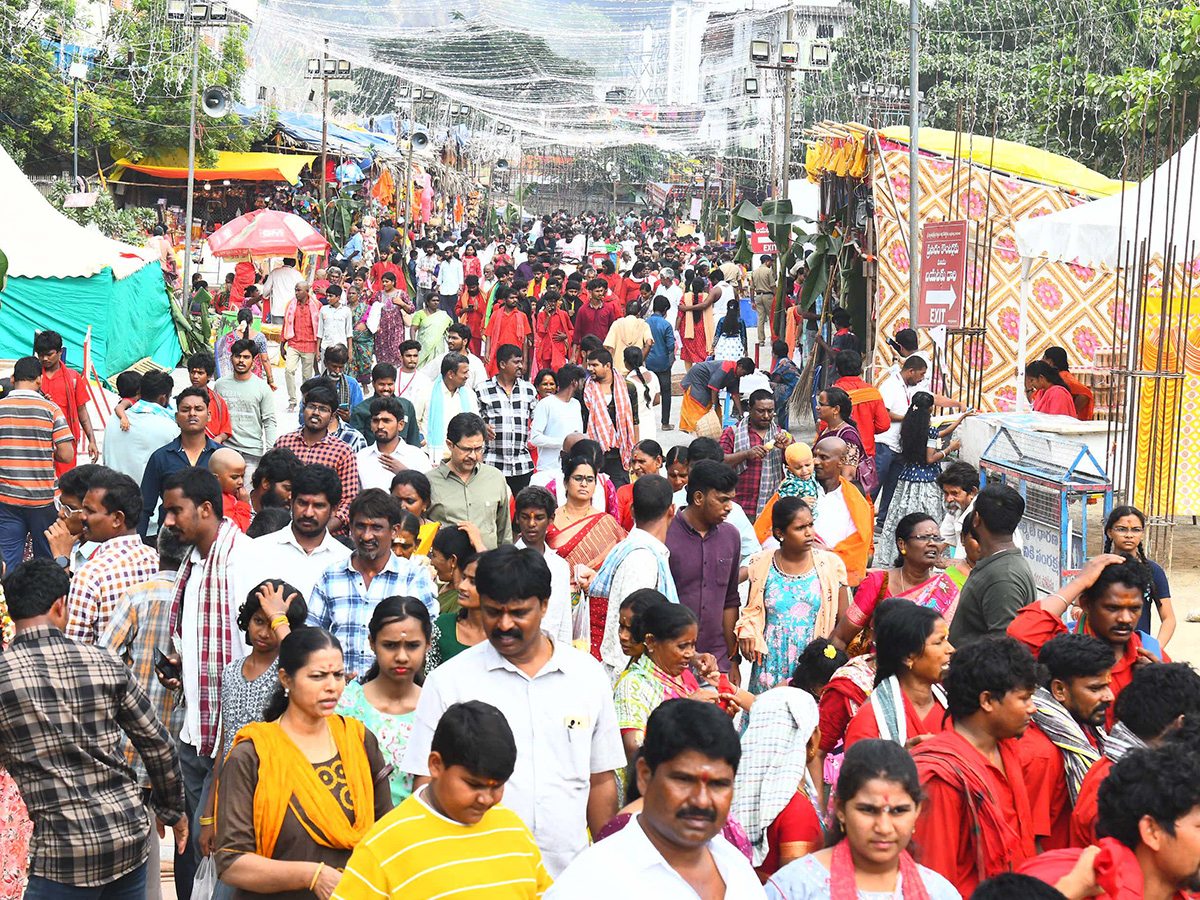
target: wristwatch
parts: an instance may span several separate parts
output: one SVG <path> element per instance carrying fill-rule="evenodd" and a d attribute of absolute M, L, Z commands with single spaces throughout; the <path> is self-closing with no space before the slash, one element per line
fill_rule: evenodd
<path fill-rule="evenodd" d="M 56 563 L 63 569 L 70 572 L 71 562 L 70 557 L 61 555 L 54 558 Z"/>

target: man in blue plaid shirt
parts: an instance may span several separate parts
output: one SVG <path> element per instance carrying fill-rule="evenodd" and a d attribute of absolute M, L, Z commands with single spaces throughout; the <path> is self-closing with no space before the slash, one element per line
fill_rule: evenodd
<path fill-rule="evenodd" d="M 392 553 L 392 543 L 397 534 L 402 510 L 397 500 L 383 490 L 372 488 L 360 492 L 349 508 L 350 534 L 356 548 L 349 558 L 330 567 L 320 576 L 309 599 L 307 625 L 325 628 L 338 638 L 343 647 L 345 669 L 348 679 L 364 674 L 375 658 L 369 646 L 368 624 L 375 606 L 385 598 L 398 595 L 415 597 L 426 605 L 433 619 L 439 612 L 436 589 L 427 568 Z"/>
<path fill-rule="evenodd" d="M 538 397 L 531 383 L 520 378 L 523 368 L 523 350 L 515 344 L 504 344 L 497 349 L 497 374 L 483 383 L 478 392 L 479 413 L 485 424 L 486 445 L 484 462 L 500 470 L 514 495 L 528 485 L 534 468 L 528 444 L 530 438 L 533 413 Z"/>

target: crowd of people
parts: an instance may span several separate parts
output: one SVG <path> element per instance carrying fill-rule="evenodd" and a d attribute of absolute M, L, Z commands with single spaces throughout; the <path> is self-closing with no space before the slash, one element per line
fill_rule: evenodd
<path fill-rule="evenodd" d="M 956 422 L 934 426 L 934 409 L 960 408 L 906 329 L 894 336 L 900 359 L 872 386 L 849 328 L 772 346 L 771 388 L 739 391 L 756 367 L 738 296 L 767 286 L 724 254 L 628 223 L 626 245 L 592 275 L 574 223 L 549 216 L 516 242 L 479 247 L 471 232 L 317 279 L 288 278 L 286 303 L 264 291 L 281 326 L 292 422 L 281 422 L 250 323 L 230 345 L 227 375 L 207 351 L 186 360 L 190 385 L 177 392 L 169 373 L 123 373 L 100 453 L 57 335 L 43 331 L 0 402 L 0 549 L 5 564 L 0 696 L 0 898 L 138 900 L 161 897 L 159 840 L 171 832 L 176 897 L 299 900 L 467 897 L 875 898 L 1044 897 L 1174 900 L 1200 888 L 1200 676 L 1164 652 L 1176 625 L 1165 574 L 1141 549 L 1146 517 L 1132 506 L 1112 511 L 1105 550 L 1055 593 L 1040 598 L 1018 540 L 1024 499 L 954 456 Z M 805 352 L 822 354 L 832 370 L 816 397 L 816 440 L 794 439 L 787 416 Z M 665 453 L 654 424 L 668 429 L 676 349 L 685 361 L 680 426 L 692 434 Z M 411 259 L 417 296 L 397 287 Z"/>

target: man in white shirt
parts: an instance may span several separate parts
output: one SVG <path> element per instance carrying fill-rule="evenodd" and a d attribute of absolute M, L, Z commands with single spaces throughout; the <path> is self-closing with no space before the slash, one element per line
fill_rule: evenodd
<path fill-rule="evenodd" d="M 441 376 L 423 398 L 412 398 L 427 451 L 433 464 L 439 464 L 445 453 L 446 427 L 455 415 L 464 412 L 478 413 L 479 409 L 477 396 L 466 384 L 469 377 L 469 363 L 463 354 L 447 354 L 443 359 Z"/>
<path fill-rule="evenodd" d="M 306 601 L 323 572 L 332 565 L 348 558 L 353 551 L 329 535 L 328 524 L 342 497 L 340 477 L 331 467 L 319 464 L 301 466 L 293 477 L 290 508 L 292 519 L 289 525 L 280 530 L 254 539 L 254 552 L 263 571 L 284 579 L 299 590 Z"/>
<path fill-rule="evenodd" d="M 318 323 L 318 335 L 319 341 L 318 358 L 323 358 L 326 350 L 331 347 L 340 344 L 349 350 L 352 344 L 353 326 L 353 315 L 350 309 L 342 303 L 342 290 L 340 286 L 331 284 L 326 288 L 327 305 L 320 309 Z"/>
<path fill-rule="evenodd" d="M 574 637 L 571 596 L 571 569 L 566 560 L 546 544 L 545 536 L 557 510 L 554 496 L 543 487 L 526 486 L 515 496 L 515 519 L 520 538 L 514 544 L 519 548 L 526 547 L 541 552 L 551 572 L 551 593 L 541 628 L 558 643 L 570 644 Z"/>
<path fill-rule="evenodd" d="M 532 484 L 546 485 L 560 473 L 561 460 L 560 456 L 565 438 L 569 435 L 583 432 L 582 405 L 575 395 L 585 379 L 585 371 L 579 366 L 569 363 L 559 368 L 556 374 L 558 392 L 540 400 L 535 407 L 531 425 L 530 444 L 539 451 Z"/>
<path fill-rule="evenodd" d="M 141 379 L 140 398 L 127 411 L 128 428 L 121 430 L 115 413 L 106 423 L 103 447 L 103 463 L 110 468 L 127 475 L 140 484 L 151 456 L 156 450 L 179 437 L 180 429 L 173 410 L 169 408 L 174 387 L 172 376 L 167 372 L 152 370 Z M 125 372 L 118 378 L 125 378 Z"/>
<path fill-rule="evenodd" d="M 665 701 L 650 714 L 635 772 L 644 807 L 621 830 L 583 852 L 563 873 L 554 875 L 555 881 L 544 900 L 579 900 L 601 897 L 619 897 L 623 900 L 654 900 L 689 897 L 723 897 L 727 900 L 761 900 L 767 895 L 749 861 L 721 836 L 733 798 L 734 782 L 741 755 L 740 741 L 728 716 L 716 704 L 681 698 Z"/>
<path fill-rule="evenodd" d="M 457 323 L 449 327 L 445 336 L 447 352 L 432 358 L 420 371 L 431 382 L 440 376 L 442 360 L 450 353 L 459 353 L 467 357 L 469 364 L 469 372 L 467 387 L 476 392 L 489 379 L 485 364 L 479 357 L 469 351 L 468 345 L 472 336 L 470 327 L 462 323 Z"/>
<path fill-rule="evenodd" d="M 547 636 L 541 629 L 552 589 L 550 571 L 541 553 L 508 545 L 481 556 L 475 578 L 487 640 L 460 653 L 431 672 L 423 688 L 401 770 L 416 774 L 418 786 L 428 781 L 428 761 L 433 733 L 441 714 L 453 703 L 474 698 L 499 708 L 510 725 L 518 748 L 516 768 L 505 789 L 505 804 L 516 812 L 532 831 L 548 872 L 556 878 L 588 844 L 587 831 L 595 834 L 617 813 L 616 769 L 626 764 L 609 681 L 596 661 L 585 653 Z"/>
<path fill-rule="evenodd" d="M 666 297 L 670 305 L 666 318 L 673 328 L 675 328 L 678 314 L 678 305 L 684 294 L 683 288 L 675 281 L 675 271 L 669 267 L 664 267 L 659 270 L 659 283 L 654 296 L 662 295 Z"/>
<path fill-rule="evenodd" d="M 274 270 L 268 275 L 260 289 L 260 293 L 269 303 L 269 322 L 282 325 L 287 306 L 295 295 L 295 286 L 304 280 L 304 276 L 295 268 L 297 261 L 293 258 L 284 258 L 282 266 Z"/>
<path fill-rule="evenodd" d="M 400 343 L 398 349 L 401 360 L 401 368 L 397 375 L 395 386 L 395 396 L 405 399 L 412 403 L 419 416 L 421 411 L 428 402 L 432 387 L 432 380 L 424 374 L 418 367 L 422 347 L 418 341 L 410 339 Z"/>
<path fill-rule="evenodd" d="M 437 268 L 437 287 L 440 309 L 445 312 L 453 318 L 456 313 L 456 307 L 458 295 L 464 284 L 464 271 L 462 262 L 455 256 L 453 245 L 449 245 L 442 252 L 442 259 Z"/>
<path fill-rule="evenodd" d="M 405 469 L 414 469 L 425 473 L 430 467 L 429 457 L 425 452 L 404 442 L 400 437 L 406 425 L 403 407 L 399 399 L 393 396 L 373 398 L 370 403 L 370 427 L 376 441 L 359 452 L 357 458 L 359 474 L 363 489 L 374 488 L 390 491 L 391 483 L 396 473 Z"/>

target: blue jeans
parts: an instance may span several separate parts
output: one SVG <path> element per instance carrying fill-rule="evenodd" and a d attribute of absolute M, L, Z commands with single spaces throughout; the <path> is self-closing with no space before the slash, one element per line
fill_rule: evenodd
<path fill-rule="evenodd" d="M 883 442 L 876 440 L 876 466 L 880 487 L 876 504 L 877 510 L 877 523 L 881 526 L 886 519 L 892 496 L 897 485 L 900 473 L 903 469 L 903 461 L 899 453 L 893 450 Z"/>
<path fill-rule="evenodd" d="M 145 900 L 146 890 L 147 864 L 143 864 L 110 884 L 94 887 L 77 887 L 56 882 L 37 876 L 30 876 L 24 895 L 27 900 Z"/>
<path fill-rule="evenodd" d="M 48 558 L 52 555 L 44 533 L 57 518 L 53 504 L 37 507 L 0 503 L 0 553 L 7 571 L 11 572 L 23 560 L 27 536 L 32 536 L 33 557 Z"/>

